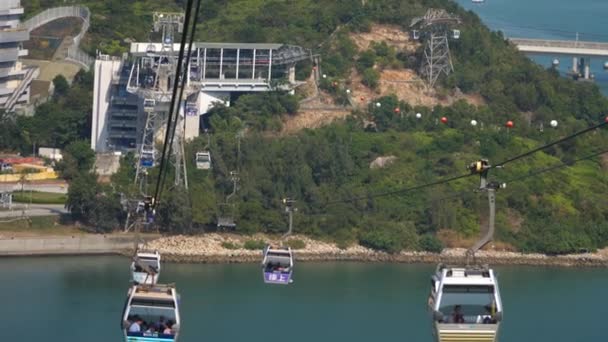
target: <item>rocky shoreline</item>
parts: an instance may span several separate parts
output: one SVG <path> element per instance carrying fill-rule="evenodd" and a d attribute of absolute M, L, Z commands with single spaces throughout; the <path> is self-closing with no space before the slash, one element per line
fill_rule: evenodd
<path fill-rule="evenodd" d="M 165 261 L 180 263 L 255 263 L 260 262 L 262 254 L 260 250 L 249 250 L 242 247 L 247 240 L 256 240 L 278 245 L 279 240 L 262 234 L 246 237 L 229 234 L 217 234 L 213 233 L 199 236 L 178 236 L 162 237 L 148 242 L 141 247 L 146 249 L 157 250 L 162 254 Z M 297 261 L 317 262 L 338 261 L 411 263 L 431 263 L 462 264 L 465 260 L 465 249 L 459 248 L 444 249 L 441 254 L 424 252 L 406 251 L 396 254 L 390 254 L 379 252 L 360 246 L 352 246 L 345 249 L 338 248 L 335 244 L 322 241 L 313 240 L 304 236 L 293 236 L 288 240 L 298 240 L 305 243 L 305 248 L 294 250 L 294 254 Z M 519 265 L 542 266 L 577 267 L 608 267 L 608 248 L 594 253 L 590 253 L 571 255 L 549 256 L 541 254 L 529 254 L 492 250 L 479 252 L 476 259 L 477 263 L 496 265 Z"/>

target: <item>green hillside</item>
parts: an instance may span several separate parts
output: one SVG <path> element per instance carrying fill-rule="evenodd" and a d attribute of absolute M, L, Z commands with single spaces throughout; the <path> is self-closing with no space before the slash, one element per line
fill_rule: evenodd
<path fill-rule="evenodd" d="M 482 193 L 474 192 L 479 180 L 475 177 L 423 190 L 379 197 L 372 196 L 462 174 L 469 163 L 482 157 L 496 163 L 604 120 L 608 109 L 608 102 L 595 85 L 568 80 L 531 62 L 505 41 L 500 33 L 490 32 L 475 15 L 446 0 L 380 0 L 363 2 L 359 0 L 233 0 L 229 1 L 205 0 L 198 39 L 209 41 L 278 42 L 298 44 L 313 49 L 322 56 L 321 69 L 329 75 L 329 81 L 348 85 L 351 68 L 357 68 L 373 86 L 374 73 L 386 68 L 417 68 L 421 52 L 409 53 L 380 45 L 360 54 L 347 33 L 369 30 L 372 23 L 399 25 L 406 31 L 412 18 L 423 14 L 428 7 L 443 8 L 462 17 L 461 39 L 451 45 L 456 73 L 440 81 L 439 91 L 449 92 L 457 88 L 464 93 L 481 94 L 487 105 L 476 107 L 461 101 L 447 107 L 413 107 L 389 94 L 373 99 L 382 105 L 358 110 L 344 122 L 291 135 L 279 135 L 282 117 L 297 115 L 299 98 L 280 93 L 242 96 L 229 108 L 214 108 L 211 117 L 212 130 L 210 148 L 214 165 L 213 171 L 202 171 L 189 164 L 190 191 L 187 195 L 175 190 L 165 191 L 159 213 L 161 229 L 176 232 L 194 232 L 213 229 L 224 198 L 232 189 L 228 171 L 240 169 L 240 189 L 230 210 L 238 217 L 237 232 L 282 232 L 287 225 L 280 201 L 283 197 L 297 198 L 296 231 L 345 243 L 355 242 L 392 252 L 404 249 L 438 249 L 438 233 L 444 241 L 474 238 L 479 231 L 480 215 L 485 223 L 487 201 Z M 604 247 L 608 244 L 608 211 L 605 196 L 608 191 L 608 160 L 596 157 L 574 163 L 578 159 L 608 148 L 606 127 L 493 171 L 492 178 L 509 184 L 497 194 L 497 240 L 520 250 L 559 253 Z M 160 8 L 162 1 L 117 1 L 89 2 L 94 15 L 89 48 L 103 41 L 102 51 L 114 53 L 124 48 L 123 38 L 145 39 L 152 9 Z M 124 217 L 108 187 L 94 184 L 94 178 L 83 174 L 73 181 L 92 194 L 104 194 L 108 205 L 82 206 L 79 219 L 112 230 Z M 128 192 L 133 170 L 125 160 L 112 188 Z M 380 156 L 396 156 L 392 165 L 371 170 L 370 163 Z M 205 136 L 187 146 L 188 157 L 208 145 Z M 563 163 L 569 165 L 534 177 L 528 174 Z M 238 158 L 236 136 L 244 127 L 248 122 Z M 326 82 L 323 86 L 337 97 L 345 95 L 343 85 L 334 90 Z M 469 125 L 472 118 L 484 123 L 484 128 Z M 73 196 L 73 206 L 90 199 Z M 510 131 L 503 127 L 508 119 L 516 124 Z M 548 128 L 550 119 L 560 122 L 556 129 Z M 447 126 L 436 121 L 445 115 L 449 120 Z M 545 124 L 544 133 L 538 130 L 540 122 Z M 364 123 L 374 121 L 375 130 Z M 413 114 L 422 113 L 420 121 Z"/>

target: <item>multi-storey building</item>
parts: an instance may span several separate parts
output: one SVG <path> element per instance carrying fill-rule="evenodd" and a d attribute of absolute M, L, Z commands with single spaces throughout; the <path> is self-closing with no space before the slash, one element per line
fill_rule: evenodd
<path fill-rule="evenodd" d="M 31 81 L 36 77 L 39 71 L 36 67 L 25 67 L 19 60 L 19 58 L 27 55 L 29 51 L 22 49 L 22 42 L 29 40 L 29 33 L 27 29 L 20 27 L 20 18 L 24 11 L 19 0 L 2 0 L 0 3 L 0 110 L 13 111 L 22 108 L 29 102 Z"/>

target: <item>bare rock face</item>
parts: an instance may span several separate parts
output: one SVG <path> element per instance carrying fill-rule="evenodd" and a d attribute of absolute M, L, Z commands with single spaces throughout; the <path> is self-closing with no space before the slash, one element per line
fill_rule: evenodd
<path fill-rule="evenodd" d="M 382 156 L 375 159 L 375 160 L 370 163 L 370 169 L 378 169 L 386 167 L 391 165 L 397 158 L 396 156 Z"/>

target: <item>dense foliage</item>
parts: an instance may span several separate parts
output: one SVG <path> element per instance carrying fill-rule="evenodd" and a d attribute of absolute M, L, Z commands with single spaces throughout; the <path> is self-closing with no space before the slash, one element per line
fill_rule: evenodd
<path fill-rule="evenodd" d="M 210 41 L 274 42 L 299 44 L 323 55 L 321 68 L 330 76 L 322 86 L 344 101 L 343 90 L 328 86 L 337 80 L 347 82 L 353 68 L 360 72 L 366 85 L 376 87 L 380 68 L 417 68 L 421 51 L 410 54 L 379 43 L 360 53 L 348 32 L 369 30 L 371 23 L 394 24 L 406 29 L 412 18 L 423 14 L 430 7 L 443 7 L 463 18 L 461 40 L 451 44 L 456 72 L 440 82 L 442 90 L 481 94 L 488 105 L 476 107 L 460 101 L 449 107 L 414 108 L 392 96 L 374 99 L 383 105 L 354 113 L 346 122 L 289 136 L 277 136 L 282 116 L 297 112 L 297 99 L 287 94 L 246 95 L 236 99 L 231 107 L 216 107 L 210 115 L 211 135 L 198 138 L 187 146 L 190 193 L 166 189 L 157 217 L 164 231 L 193 232 L 214 229 L 219 216 L 235 216 L 238 232 L 284 232 L 287 224 L 281 201 L 285 196 L 297 199 L 296 232 L 335 239 L 342 247 L 356 241 L 370 247 L 395 252 L 405 248 L 440 251 L 446 236 L 475 237 L 486 218 L 487 203 L 482 194 L 471 191 L 477 186 L 474 177 L 421 191 L 378 197 L 371 196 L 464 173 L 466 164 L 483 156 L 495 163 L 587 126 L 604 116 L 608 101 L 593 84 L 576 83 L 534 64 L 505 41 L 501 33 L 488 31 L 475 15 L 446 0 L 380 0 L 364 2 L 357 0 L 234 0 L 228 1 L 204 0 L 199 39 Z M 596 158 L 572 164 L 573 160 L 597 151 L 606 144 L 606 131 L 577 138 L 494 172 L 492 178 L 509 183 L 507 189 L 498 192 L 497 239 L 521 250 L 558 254 L 602 247 L 608 245 L 608 213 L 605 196 L 608 190 L 607 163 Z M 183 6 L 183 1 L 165 2 L 156 0 L 122 1 L 87 1 L 94 13 L 92 38 L 102 42 L 104 52 L 125 51 L 124 38 L 145 39 L 153 9 Z M 17 123 L 26 133 L 8 129 L 11 139 L 0 139 L 3 146 L 26 150 L 31 144 L 30 132 L 36 132 L 35 140 L 52 141 L 55 130 L 58 147 L 82 137 L 85 116 L 75 115 L 78 106 L 66 100 L 84 83 L 77 82 L 65 95 L 40 108 L 35 117 Z M 105 229 L 120 225 L 121 214 L 108 190 L 96 184 L 86 172 L 71 181 L 69 204 L 74 216 Z M 37 126 L 37 118 L 54 113 L 54 105 L 71 109 L 62 112 L 75 128 Z M 128 158 L 113 179 L 116 191 L 132 192 L 133 160 Z M 211 150 L 213 170 L 197 170 L 191 162 L 196 151 Z M 236 197 L 226 200 L 232 189 L 229 173 L 238 169 L 240 180 Z M 382 156 L 396 156 L 393 163 L 383 168 L 370 168 L 370 163 Z M 539 131 L 539 123 L 554 119 L 560 122 L 559 128 Z M 562 163 L 571 165 L 532 177 L 533 172 Z M 502 128 L 507 119 L 517 123 L 510 131 Z M 437 122 L 442 115 L 450 118 L 447 126 Z M 481 123 L 476 129 L 468 124 L 473 117 Z M 375 129 L 363 124 L 373 118 Z M 422 113 L 420 121 L 413 115 Z"/>
<path fill-rule="evenodd" d="M 34 146 L 63 148 L 75 141 L 90 138 L 92 101 L 93 73 L 81 71 L 76 75 L 71 88 L 63 76 L 58 76 L 54 81 L 56 92 L 51 100 L 37 107 L 33 116 L 17 116 L 8 113 L 0 114 L 0 121 L 2 133 L 0 137 L 0 150 L 9 150 L 18 151 L 26 154 L 31 152 Z"/>

